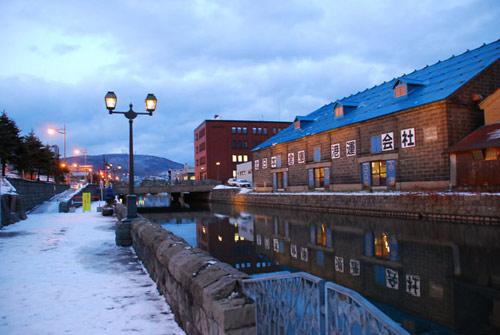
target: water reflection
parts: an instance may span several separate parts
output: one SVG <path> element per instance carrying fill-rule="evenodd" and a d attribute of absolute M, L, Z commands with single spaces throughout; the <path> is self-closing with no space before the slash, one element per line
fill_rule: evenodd
<path fill-rule="evenodd" d="M 173 213 L 157 215 L 151 219 L 164 224 L 173 232 L 171 218 L 181 215 L 195 224 L 196 246 L 249 274 L 283 270 L 304 271 L 353 289 L 385 307 L 387 312 L 397 319 L 399 313 L 408 313 L 416 317 L 409 321 L 414 323 L 416 328 L 423 324 L 420 319 L 433 320 L 456 329 L 459 333 L 484 334 L 497 334 L 500 323 L 500 260 L 500 232 L 498 227 L 425 222 L 387 218 L 377 218 L 263 208 L 212 205 L 210 211 L 191 213 Z"/>

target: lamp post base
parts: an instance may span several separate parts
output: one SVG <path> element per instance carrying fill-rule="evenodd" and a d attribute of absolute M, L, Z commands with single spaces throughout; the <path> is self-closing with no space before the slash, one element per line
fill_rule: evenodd
<path fill-rule="evenodd" d="M 137 199 L 136 195 L 130 194 L 128 195 L 127 196 L 126 204 L 127 206 L 127 219 L 133 219 L 137 217 L 137 208 L 136 199 Z"/>

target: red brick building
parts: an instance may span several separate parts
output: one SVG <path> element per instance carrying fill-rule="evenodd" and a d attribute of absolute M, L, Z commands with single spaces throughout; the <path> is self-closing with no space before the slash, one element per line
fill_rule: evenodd
<path fill-rule="evenodd" d="M 309 189 L 338 191 L 368 189 L 377 190 L 396 189 L 405 190 L 428 189 L 448 189 L 451 185 L 449 148 L 483 124 L 484 120 L 477 96 L 487 97 L 500 87 L 500 40 L 421 69 L 321 107 L 307 116 L 296 116 L 293 125 L 256 147 L 253 152 L 254 166 L 254 186 L 257 191 L 304 191 Z"/>
<path fill-rule="evenodd" d="M 228 178 L 236 177 L 236 164 L 251 160 L 251 150 L 256 146 L 272 136 L 276 135 L 283 129 L 289 126 L 290 122 L 264 121 L 250 121 L 220 120 L 204 120 L 194 131 L 195 167 L 195 174 L 196 180 L 200 180 L 211 179 L 226 182 Z"/>

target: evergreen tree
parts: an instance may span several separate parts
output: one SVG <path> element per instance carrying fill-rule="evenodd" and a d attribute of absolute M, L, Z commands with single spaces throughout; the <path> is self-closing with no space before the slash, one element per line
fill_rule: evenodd
<path fill-rule="evenodd" d="M 34 179 L 34 174 L 40 170 L 43 164 L 43 160 L 44 158 L 42 152 L 43 145 L 39 138 L 35 134 L 33 130 L 30 133 L 22 138 L 22 144 L 21 149 L 17 158 L 15 166 L 19 172 L 24 171 L 22 172 L 30 174 L 30 179 Z"/>
<path fill-rule="evenodd" d="M 2 172 L 2 176 L 5 176 L 6 168 L 7 163 L 14 163 L 16 159 L 17 154 L 21 145 L 21 139 L 19 135 L 19 130 L 16 124 L 13 120 L 9 119 L 7 115 L 4 111 L 0 117 L 0 157 Z"/>

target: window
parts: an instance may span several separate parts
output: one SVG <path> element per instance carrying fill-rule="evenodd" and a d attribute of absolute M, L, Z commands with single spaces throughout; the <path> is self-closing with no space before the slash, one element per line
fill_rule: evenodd
<path fill-rule="evenodd" d="M 266 135 L 267 135 L 268 131 L 268 129 L 267 128 L 263 128 L 263 134 Z"/>
<path fill-rule="evenodd" d="M 237 162 L 237 155 L 234 155 L 233 153 L 232 158 L 232 162 Z"/>
<path fill-rule="evenodd" d="M 316 163 L 317 162 L 321 161 L 321 148 L 319 147 L 315 147 L 314 150 L 314 155 L 313 159 Z"/>
<path fill-rule="evenodd" d="M 407 86 L 405 83 L 401 83 L 394 87 L 394 96 L 397 98 L 408 95 L 407 94 Z"/>
<path fill-rule="evenodd" d="M 247 162 L 248 160 L 248 156 L 247 155 L 243 155 L 243 162 Z"/>
<path fill-rule="evenodd" d="M 257 130 L 258 134 L 262 134 L 262 128 L 259 127 Z"/>
<path fill-rule="evenodd" d="M 247 149 L 248 147 L 248 142 L 247 141 L 243 141 L 243 143 L 242 148 L 243 148 Z"/>
<path fill-rule="evenodd" d="M 242 128 L 241 127 L 237 127 L 237 133 L 241 134 L 240 133 L 242 132 Z"/>
<path fill-rule="evenodd" d="M 230 146 L 234 149 L 237 148 L 237 141 L 236 140 L 232 140 L 232 145 Z"/>
<path fill-rule="evenodd" d="M 321 188 L 325 186 L 324 182 L 325 176 L 325 172 L 324 168 L 315 168 L 314 171 L 315 184 L 315 188 Z"/>
<path fill-rule="evenodd" d="M 386 169 L 386 161 L 374 161 L 372 162 L 371 163 L 371 181 L 373 186 L 382 186 L 386 185 L 387 172 Z"/>
<path fill-rule="evenodd" d="M 273 135 L 274 134 L 278 133 L 277 132 L 277 128 L 272 128 Z"/>
<path fill-rule="evenodd" d="M 321 224 L 321 227 L 316 227 L 316 245 L 323 247 L 327 247 L 327 229 L 325 224 Z"/>
<path fill-rule="evenodd" d="M 243 134 L 247 134 L 247 127 L 243 127 L 242 130 L 242 132 Z"/>
<path fill-rule="evenodd" d="M 232 128 L 232 133 L 235 134 L 236 132 L 236 127 L 232 127 L 231 130 Z"/>
<path fill-rule="evenodd" d="M 242 162 L 243 160 L 243 156 L 242 155 L 238 155 L 237 158 L 238 162 Z"/>
<path fill-rule="evenodd" d="M 236 175 L 236 170 L 233 170 L 232 173 L 233 178 L 237 178 L 236 177 L 237 173 Z"/>
<path fill-rule="evenodd" d="M 335 112 L 335 117 L 338 118 L 343 116 L 344 115 L 343 106 L 339 105 L 337 106 L 336 106 L 334 110 Z"/>
<path fill-rule="evenodd" d="M 375 257 L 386 259 L 389 259 L 390 253 L 391 251 L 390 246 L 389 235 L 386 233 L 382 233 L 374 236 L 374 253 Z"/>
<path fill-rule="evenodd" d="M 253 127 L 252 129 L 252 133 L 255 134 L 257 133 L 257 128 Z"/>

